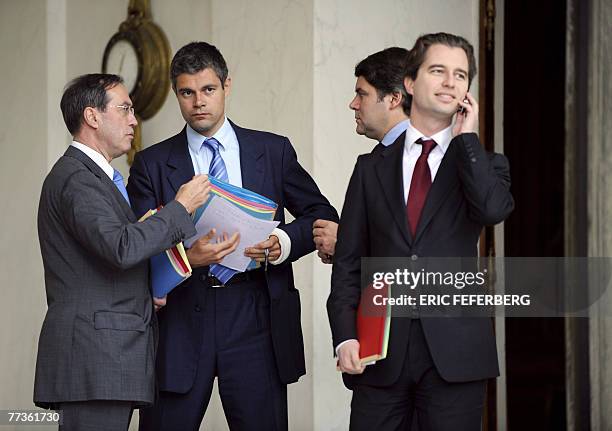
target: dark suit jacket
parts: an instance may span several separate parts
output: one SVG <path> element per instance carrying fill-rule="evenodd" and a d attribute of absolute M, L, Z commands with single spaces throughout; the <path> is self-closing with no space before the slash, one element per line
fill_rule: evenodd
<path fill-rule="evenodd" d="M 38 216 L 38 231 L 43 261 L 48 308 L 40 334 L 33 401 L 40 407 L 50 407 L 59 402 L 95 400 L 115 400 L 134 401 L 141 405 L 151 404 L 154 399 L 154 358 L 156 325 L 149 285 L 148 258 L 170 247 L 195 233 L 192 219 L 176 200 L 146 222 L 138 223 L 131 209 L 111 179 L 83 152 L 70 146 L 51 170 L 42 187 Z"/>
<path fill-rule="evenodd" d="M 339 230 L 332 275 L 332 287 L 327 306 L 333 337 L 334 347 L 344 340 L 356 338 L 355 318 L 360 296 L 360 257 L 462 257 L 477 256 L 477 242 L 483 226 L 502 222 L 513 209 L 513 200 L 509 192 L 510 180 L 507 159 L 500 154 L 487 154 L 481 146 L 476 134 L 463 134 L 454 138 L 449 145 L 427 197 L 414 239 L 408 228 L 402 178 L 402 156 L 404 149 L 404 133 L 390 147 L 359 157 L 347 190 Z M 422 317 L 421 321 L 427 342 L 438 371 L 443 378 L 450 382 L 478 380 L 498 375 L 497 355 L 490 318 L 432 318 Z M 404 360 L 408 341 L 409 318 L 393 318 L 387 358 L 371 366 L 360 376 L 345 376 L 345 383 L 350 387 L 357 382 L 380 386 L 390 385 L 398 379 Z"/>
<path fill-rule="evenodd" d="M 339 216 L 322 195 L 311 177 L 298 163 L 296 153 L 287 138 L 269 133 L 241 128 L 231 123 L 239 142 L 240 159 L 243 187 L 268 197 L 278 204 L 275 220 L 281 221 L 279 228 L 285 231 L 291 239 L 291 253 L 282 265 L 269 265 L 267 275 L 267 286 L 271 300 L 270 313 L 272 339 L 280 380 L 286 383 L 296 382 L 305 372 L 303 339 L 301 330 L 299 292 L 295 289 L 291 263 L 314 250 L 312 226 L 315 219 L 320 218 L 337 221 Z M 209 267 L 197 268 L 191 277 L 169 294 L 167 304 L 158 315 L 160 324 L 160 341 L 157 365 L 160 390 L 184 393 L 190 389 L 194 381 L 201 345 L 203 317 L 202 309 L 205 296 L 205 279 Z M 158 144 L 137 153 L 130 172 L 128 191 L 135 212 L 139 215 L 172 199 L 179 187 L 194 175 L 193 163 L 189 154 L 185 128 L 180 133 Z M 297 219 L 285 225 L 285 208 Z"/>

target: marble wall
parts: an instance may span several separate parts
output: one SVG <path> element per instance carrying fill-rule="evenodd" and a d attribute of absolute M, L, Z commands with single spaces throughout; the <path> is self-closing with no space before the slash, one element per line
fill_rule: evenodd
<path fill-rule="evenodd" d="M 40 186 L 47 169 L 47 98 L 46 13 L 39 0 L 25 0 L 18 2 L 0 1 L 0 48 L 3 74 L 3 84 L 0 88 L 0 194 L 3 204 L 3 210 L 0 214 L 0 282 L 2 286 L 2 311 L 0 315 L 0 409 L 19 408 L 28 408 L 32 406 L 33 372 L 37 350 L 38 332 L 46 306 L 43 285 L 43 273 L 36 230 L 36 216 Z"/>

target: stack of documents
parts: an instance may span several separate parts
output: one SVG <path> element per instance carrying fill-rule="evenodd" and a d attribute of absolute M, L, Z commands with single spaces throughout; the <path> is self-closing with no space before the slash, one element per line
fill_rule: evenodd
<path fill-rule="evenodd" d="M 223 182 L 213 177 L 208 177 L 211 184 L 211 192 L 207 201 L 195 211 L 194 218 L 197 234 L 185 241 L 185 247 L 191 247 L 196 240 L 205 235 L 214 228 L 220 237 L 224 232 L 231 236 L 236 232 L 240 232 L 240 241 L 235 251 L 226 256 L 222 261 L 221 265 L 237 272 L 242 272 L 255 268 L 257 263 L 243 254 L 244 249 L 267 239 L 279 222 L 273 220 L 278 205 L 270 199 L 249 190 Z"/>

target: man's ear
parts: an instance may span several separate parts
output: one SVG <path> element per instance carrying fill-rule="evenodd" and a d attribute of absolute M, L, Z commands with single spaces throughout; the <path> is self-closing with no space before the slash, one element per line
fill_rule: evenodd
<path fill-rule="evenodd" d="M 402 101 L 402 97 L 403 99 L 402 93 L 398 92 L 393 92 L 389 94 L 390 98 L 390 108 L 392 109 L 396 109 L 397 107 L 401 107 Z"/>
<path fill-rule="evenodd" d="M 414 81 L 409 77 L 405 77 L 404 82 L 404 86 L 408 94 L 410 94 L 411 96 L 415 95 L 413 94 L 414 88 Z"/>
<path fill-rule="evenodd" d="M 228 76 L 225 81 L 224 83 L 224 87 L 225 97 L 226 97 L 230 94 L 231 90 L 231 77 Z"/>
<path fill-rule="evenodd" d="M 98 116 L 99 114 L 97 110 L 95 108 L 91 107 L 86 107 L 84 111 L 83 110 L 83 115 L 84 123 L 88 125 L 90 127 L 96 129 L 99 127 L 98 120 L 99 120 Z"/>

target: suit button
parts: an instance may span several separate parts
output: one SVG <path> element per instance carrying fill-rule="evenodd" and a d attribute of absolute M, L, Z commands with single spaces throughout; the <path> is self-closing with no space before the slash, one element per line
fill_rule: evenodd
<path fill-rule="evenodd" d="M 198 305 L 197 304 L 194 308 L 195 313 L 196 312 L 200 312 L 201 311 L 201 307 Z"/>
<path fill-rule="evenodd" d="M 200 281 L 205 283 L 206 281 L 207 283 L 207 276 L 205 274 L 201 274 L 199 278 L 200 278 Z"/>
<path fill-rule="evenodd" d="M 476 158 L 474 157 L 472 157 L 471 160 L 474 164 L 476 162 Z"/>
<path fill-rule="evenodd" d="M 411 257 L 412 258 L 410 259 L 414 261 L 418 259 L 418 256 L 415 254 L 414 253 Z"/>

